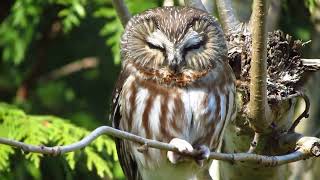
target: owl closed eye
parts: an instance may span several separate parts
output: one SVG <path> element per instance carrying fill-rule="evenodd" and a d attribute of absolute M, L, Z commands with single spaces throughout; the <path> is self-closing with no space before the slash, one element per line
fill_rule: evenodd
<path fill-rule="evenodd" d="M 224 59 L 226 54 L 226 47 L 225 43 L 220 41 L 223 34 L 219 34 L 220 27 L 212 17 L 206 17 L 209 15 L 199 10 L 196 11 L 190 8 L 177 8 L 180 12 L 178 13 L 173 11 L 166 13 L 171 8 L 161 8 L 147 11 L 141 15 L 133 18 L 133 20 L 127 26 L 132 30 L 123 34 L 122 45 L 122 55 L 128 57 L 129 61 L 144 68 L 153 69 L 162 69 L 176 73 L 181 73 L 185 70 L 192 70 L 199 71 L 207 70 L 210 66 L 214 66 L 215 62 Z"/>
<path fill-rule="evenodd" d="M 112 118 L 114 127 L 147 138 L 172 144 L 182 151 L 191 151 L 195 148 L 203 151 L 205 158 L 210 151 L 215 151 L 221 141 L 225 127 L 234 116 L 236 111 L 235 104 L 235 92 L 234 75 L 226 60 L 227 49 L 222 30 L 214 17 L 201 10 L 185 7 L 163 7 L 149 10 L 135 16 L 128 22 L 121 40 L 121 51 L 122 69 L 113 96 Z M 151 148 L 142 153 L 137 150 L 140 145 L 117 138 L 116 142 L 120 163 L 128 179 L 138 180 L 143 179 L 193 179 L 200 172 L 197 160 L 191 161 L 174 152 L 165 152 Z"/>

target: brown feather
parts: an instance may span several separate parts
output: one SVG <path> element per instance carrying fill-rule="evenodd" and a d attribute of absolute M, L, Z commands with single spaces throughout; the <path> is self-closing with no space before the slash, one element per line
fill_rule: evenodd
<path fill-rule="evenodd" d="M 163 7 L 146 11 L 133 17 L 128 23 L 121 40 L 121 48 L 122 70 L 113 95 L 112 118 L 114 127 L 144 137 L 164 142 L 168 142 L 174 138 L 184 139 L 195 147 L 202 145 L 208 146 L 212 150 L 216 150 L 221 140 L 225 128 L 235 111 L 235 93 L 234 76 L 231 69 L 226 61 L 227 49 L 222 30 L 215 18 L 203 11 L 186 7 Z M 167 170 L 171 169 L 175 176 L 180 173 L 180 179 L 188 179 L 193 177 L 193 173 L 199 172 L 194 163 L 182 163 L 174 166 L 168 162 L 165 152 L 152 148 L 143 153 L 138 152 L 139 144 L 116 139 L 116 143 L 120 162 L 126 176 L 131 180 L 160 178 L 173 178 Z M 174 57 L 179 64 L 172 66 L 173 61 L 170 57 Z M 162 172 L 164 168 L 167 172 Z M 174 56 L 170 53 L 174 52 Z"/>

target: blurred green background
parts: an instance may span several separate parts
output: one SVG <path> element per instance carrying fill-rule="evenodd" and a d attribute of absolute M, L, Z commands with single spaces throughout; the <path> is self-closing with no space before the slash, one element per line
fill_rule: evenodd
<path fill-rule="evenodd" d="M 59 122 L 62 128 L 67 126 L 64 122 L 72 124 L 71 129 L 79 127 L 80 135 L 75 136 L 76 139 L 81 137 L 88 131 L 102 125 L 111 125 L 108 119 L 109 105 L 112 89 L 120 69 L 119 48 L 119 41 L 123 29 L 109 0 L 0 0 L 0 101 L 4 104 L 0 105 L 0 132 L 2 127 L 8 126 L 7 131 L 3 131 L 1 135 L 9 137 L 19 137 L 23 141 L 35 135 L 30 133 L 33 126 L 23 126 L 27 122 L 38 123 L 37 118 L 43 123 L 43 115 L 56 115 L 47 122 L 51 123 Z M 5 146 L 0 145 L 0 153 L 4 154 L 0 160 L 0 179 L 124 179 L 116 158 L 110 158 L 113 153 L 106 153 L 97 146 L 94 151 L 104 162 L 92 169 L 88 163 L 92 154 L 78 152 L 75 157 L 44 157 L 37 162 L 18 150 L 5 150 Z M 305 47 L 304 57 L 320 57 L 319 41 L 320 33 L 319 2 L 315 0 L 274 0 L 272 4 L 273 9 L 271 13 L 275 19 L 269 29 L 280 29 L 298 39 L 305 41 L 312 39 L 314 42 Z M 130 0 L 126 1 L 131 13 L 135 14 L 149 8 L 161 6 L 163 2 L 159 0 Z M 234 5 L 241 20 L 247 20 L 250 15 L 250 0 L 235 0 Z M 13 127 L 12 123 L 20 121 L 16 111 L 27 113 L 23 116 L 26 120 L 18 127 Z M 32 141 L 54 145 L 59 141 L 48 136 L 48 139 Z M 15 136 L 11 134 L 12 129 L 19 132 L 23 127 L 26 133 Z M 109 142 L 109 138 L 105 138 L 106 149 L 114 148 L 114 144 Z M 101 168 L 101 174 L 97 173 L 103 163 L 108 164 L 109 170 Z M 28 116 L 27 114 L 38 114 L 39 117 Z M 69 132 L 64 136 L 73 136 Z M 76 163 L 72 169 L 71 163 Z M 312 87 L 317 91 L 317 87 Z"/>

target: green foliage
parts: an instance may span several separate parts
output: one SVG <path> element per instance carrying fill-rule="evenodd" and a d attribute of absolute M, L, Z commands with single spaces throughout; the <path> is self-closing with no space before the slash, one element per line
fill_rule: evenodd
<path fill-rule="evenodd" d="M 315 9 L 317 2 L 316 1 L 318 0 L 304 0 L 305 2 L 306 8 L 307 6 L 309 10 L 312 14 L 314 9 Z"/>
<path fill-rule="evenodd" d="M 62 29 L 66 32 L 69 32 L 72 28 L 79 25 L 80 23 L 81 18 L 84 18 L 86 15 L 85 4 L 86 6 L 86 0 L 51 0 L 52 5 L 53 4 L 57 4 L 62 5 L 65 7 L 63 9 L 59 11 L 58 16 L 64 19 L 62 20 L 64 28 Z"/>
<path fill-rule="evenodd" d="M 16 64 L 21 63 L 25 56 L 26 51 L 29 45 L 35 37 L 35 35 L 39 35 L 35 30 L 38 26 L 41 20 L 42 15 L 43 15 L 48 7 L 59 7 L 57 11 L 57 17 L 61 18 L 64 32 L 70 32 L 75 27 L 80 25 L 82 19 L 86 17 L 87 13 L 86 7 L 89 3 L 85 0 L 38 0 L 34 1 L 30 0 L 19 0 L 14 2 L 14 4 L 11 10 L 10 14 L 0 26 L 0 38 L 1 36 L 0 47 L 4 48 L 2 56 L 3 60 L 8 61 L 12 61 Z M 100 34 L 107 37 L 106 44 L 111 46 L 115 61 L 118 65 L 120 61 L 119 52 L 119 42 L 122 31 L 119 30 L 123 28 L 122 27 L 111 4 L 111 0 L 102 1 L 98 0 L 90 3 L 94 5 L 99 9 L 93 12 L 94 16 L 99 18 L 102 17 L 110 20 L 101 30 Z M 129 9 L 134 13 L 140 12 L 143 10 L 157 6 L 159 2 L 155 1 L 132 0 L 127 2 Z"/>
<path fill-rule="evenodd" d="M 296 1 L 286 0 L 282 0 L 281 3 L 282 7 L 281 14 L 279 20 L 279 29 L 291 35 L 295 38 L 297 39 L 301 39 L 302 41 L 306 41 L 310 40 L 311 36 L 311 32 L 312 26 L 310 17 L 310 13 L 308 11 L 308 7 L 306 7 L 306 3 L 307 1 L 311 1 L 313 0 Z M 307 54 L 307 49 L 304 49 L 304 53 Z"/>
<path fill-rule="evenodd" d="M 114 83 L 120 69 L 120 38 L 123 28 L 113 8 L 110 0 L 13 0 L 0 1 L 0 17 L 2 21 L 0 27 L 0 101 L 5 101 L 10 104 L 18 104 L 25 112 L 7 104 L 0 103 L 0 137 L 8 137 L 34 144 L 42 144 L 50 146 L 66 144 L 77 141 L 89 132 L 81 127 L 92 129 L 101 125 L 109 125 L 110 121 L 106 120 L 109 104 Z M 122 171 L 118 162 L 113 141 L 107 137 L 101 137 L 84 150 L 69 153 L 59 157 L 43 156 L 31 153 L 25 154 L 21 151 L 8 146 L 0 145 L 0 179 L 102 179 L 98 176 L 112 174 L 114 179 L 124 179 Z M 294 37 L 305 41 L 311 38 L 311 29 L 310 14 L 317 0 L 307 0 L 301 1 L 281 0 L 282 6 L 280 21 L 280 28 Z M 38 81 L 48 73 L 74 61 L 86 57 L 96 57 L 100 63 L 96 68 L 88 70 L 82 70 L 61 78 L 48 81 Z M 161 6 L 163 0 L 125 0 L 132 15 L 150 8 Z M 17 103 L 16 93 L 26 79 L 33 73 L 35 74 L 27 89 L 28 95 L 24 101 Z M 43 113 L 66 117 L 67 120 L 51 116 L 32 116 L 26 114 L 43 114 Z M 40 63 L 38 70 L 34 70 L 34 65 Z M 9 5 L 4 6 L 5 2 L 9 2 Z"/>
<path fill-rule="evenodd" d="M 35 31 L 35 27 L 36 27 L 40 20 L 40 15 L 43 9 L 40 7 L 44 4 L 39 0 L 35 1 L 27 0 L 19 0 L 21 1 L 16 1 L 11 9 L 11 15 L 2 22 L 0 26 L 0 38 L 1 36 L 0 46 L 4 47 L 3 52 L 2 59 L 8 61 L 12 59 L 16 64 L 21 62 L 25 55 L 25 51 L 28 45 L 31 41 Z"/>
<path fill-rule="evenodd" d="M 45 12 L 46 8 L 51 7 L 58 6 L 62 8 L 58 12 L 58 17 L 62 18 L 64 28 L 62 29 L 66 32 L 69 32 L 72 28 L 80 24 L 80 19 L 85 17 L 86 14 L 84 6 L 86 5 L 86 0 L 23 0 L 19 0 L 14 2 L 13 6 L 11 9 L 10 14 L 0 25 L 0 35 L 1 39 L 0 43 L 0 47 L 3 47 L 2 59 L 6 61 L 12 61 L 16 64 L 19 64 L 24 59 L 26 51 L 31 42 L 34 38 L 36 31 L 35 31 L 39 24 L 42 16 Z"/>
<path fill-rule="evenodd" d="M 78 141 L 89 133 L 89 131 L 71 124 L 67 120 L 52 116 L 27 115 L 22 111 L 10 105 L 4 103 L 0 103 L 0 127 L 1 137 L 4 137 L 24 142 L 28 144 L 39 145 L 64 145 L 73 143 Z M 63 157 L 68 164 L 70 169 L 74 170 L 77 163 L 81 158 L 81 156 L 85 156 L 86 163 L 88 170 L 92 171 L 96 170 L 97 174 L 101 177 L 107 176 L 113 178 L 113 167 L 118 160 L 117 157 L 114 141 L 108 136 L 100 137 L 83 150 L 65 154 Z M 0 172 L 9 171 L 10 169 L 10 162 L 9 157 L 18 152 L 12 147 L 4 145 L 0 145 Z M 24 155 L 25 159 L 38 169 L 43 155 L 38 153 L 28 153 Z"/>
<path fill-rule="evenodd" d="M 110 3 L 108 7 L 101 7 L 96 10 L 93 15 L 98 18 L 104 18 L 108 19 L 107 23 L 104 25 L 100 32 L 100 35 L 107 37 L 106 44 L 111 47 L 112 52 L 114 56 L 114 63 L 116 64 L 120 64 L 120 38 L 123 31 L 123 28 L 121 23 L 118 17 L 117 16 L 116 12 L 112 7 Z M 133 15 L 137 13 L 138 13 L 150 8 L 158 7 L 160 2 L 158 1 L 154 1 L 134 0 L 129 0 L 131 1 L 126 1 L 128 8 Z"/>

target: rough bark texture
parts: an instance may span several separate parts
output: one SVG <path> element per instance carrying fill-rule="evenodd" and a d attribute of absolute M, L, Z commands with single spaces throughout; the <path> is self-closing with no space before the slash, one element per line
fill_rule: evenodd
<path fill-rule="evenodd" d="M 291 36 L 287 35 L 280 31 L 275 31 L 268 34 L 267 45 L 267 58 L 266 62 L 267 68 L 267 97 L 271 110 L 268 115 L 272 121 L 271 124 L 271 131 L 261 138 L 260 144 L 256 151 L 261 154 L 276 155 L 286 153 L 286 151 L 279 147 L 279 135 L 286 135 L 294 119 L 294 110 L 297 99 L 285 99 L 296 93 L 302 86 L 305 81 L 305 75 L 312 71 L 317 70 L 314 66 L 304 66 L 301 59 L 302 56 L 303 42 L 297 40 L 293 40 Z M 229 51 L 228 52 L 229 62 L 235 73 L 237 80 L 238 99 L 237 100 L 239 109 L 237 119 L 231 123 L 227 129 L 222 147 L 222 152 L 246 152 L 249 148 L 255 132 L 250 128 L 248 118 L 245 112 L 248 107 L 248 103 L 250 99 L 250 93 L 249 89 L 250 79 L 249 73 L 251 68 L 252 50 L 252 35 L 240 33 L 238 34 L 230 34 L 227 38 Z M 284 165 L 279 167 L 265 167 L 258 164 L 219 162 L 219 167 L 220 179 L 288 179 L 291 172 L 288 165 Z"/>
<path fill-rule="evenodd" d="M 286 34 L 279 30 L 272 32 L 268 32 L 267 45 L 267 94 L 269 97 L 276 96 L 284 98 L 296 93 L 301 87 L 303 85 L 304 75 L 311 71 L 317 70 L 317 68 L 313 66 L 307 66 L 303 65 L 303 61 L 301 60 L 303 47 L 303 43 L 299 40 L 294 40 L 290 35 Z M 249 100 L 249 88 L 250 78 L 249 73 L 251 68 L 252 50 L 251 45 L 252 39 L 250 35 L 232 34 L 227 37 L 229 52 L 228 50 L 229 62 L 234 71 L 238 81 L 238 89 L 245 92 L 244 100 L 246 104 Z"/>
<path fill-rule="evenodd" d="M 294 143 L 287 147 L 281 141 L 281 137 L 289 137 L 292 135 L 288 131 L 291 127 L 294 117 L 294 111 L 297 98 L 287 98 L 298 92 L 302 84 L 303 86 L 305 72 L 315 70 L 318 68 L 303 65 L 301 58 L 301 54 L 303 45 L 302 41 L 295 41 L 288 35 L 286 35 L 280 31 L 276 31 L 268 35 L 268 45 L 265 44 L 266 38 L 266 2 L 261 1 L 254 5 L 254 12 L 250 27 L 245 23 L 240 23 L 237 19 L 233 12 L 230 0 L 216 0 L 217 7 L 221 22 L 227 36 L 229 52 L 229 61 L 237 77 L 238 103 L 238 114 L 237 119 L 230 124 L 227 129 L 221 151 L 229 153 L 238 152 L 246 152 L 249 148 L 253 147 L 252 142 L 254 134 L 254 130 L 264 132 L 260 138 L 260 142 L 254 148 L 256 153 L 268 155 L 280 155 L 295 150 L 291 147 Z M 265 167 L 258 164 L 246 163 L 235 163 L 215 161 L 211 169 L 211 176 L 215 179 L 280 179 L 288 179 L 291 172 L 288 165 L 276 167 Z M 257 95 L 261 95 L 259 104 L 253 104 L 249 107 L 248 102 L 257 96 L 251 94 L 249 88 L 253 93 L 255 90 L 249 86 L 251 79 L 248 73 L 256 68 L 251 66 L 251 58 L 258 60 L 256 71 L 261 71 L 253 74 L 259 77 L 265 76 L 252 84 L 261 84 L 263 85 L 257 88 Z M 250 127 L 247 109 L 258 108 L 256 116 L 259 120 L 255 123 L 254 128 Z M 271 121 L 261 125 L 261 119 L 266 115 L 264 111 L 268 101 L 270 107 L 270 111 L 267 115 Z M 258 47 L 251 47 L 253 37 L 258 41 L 254 42 Z M 266 59 L 263 61 L 258 61 L 262 59 Z M 261 79 L 265 80 L 261 83 Z M 253 28 L 253 31 L 248 31 Z"/>
<path fill-rule="evenodd" d="M 267 108 L 266 91 L 266 72 L 267 67 L 266 58 L 266 18 L 267 8 L 265 0 L 253 0 L 253 11 L 252 18 L 253 16 L 252 37 L 252 55 L 250 77 L 251 78 L 250 85 L 250 95 L 249 108 L 248 115 L 250 119 L 250 124 L 256 133 L 263 133 L 269 125 L 268 119 L 266 117 Z"/>

